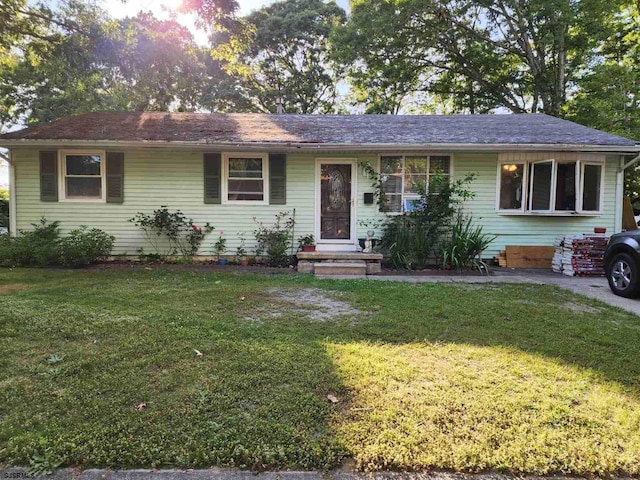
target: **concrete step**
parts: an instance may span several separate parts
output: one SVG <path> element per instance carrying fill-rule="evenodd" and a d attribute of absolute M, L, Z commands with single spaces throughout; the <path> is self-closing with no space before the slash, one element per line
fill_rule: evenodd
<path fill-rule="evenodd" d="M 364 276 L 367 272 L 366 262 L 362 261 L 358 261 L 349 263 L 343 262 L 338 263 L 330 262 L 314 263 L 314 272 L 315 276 L 348 276 L 346 275 L 355 276 Z"/>

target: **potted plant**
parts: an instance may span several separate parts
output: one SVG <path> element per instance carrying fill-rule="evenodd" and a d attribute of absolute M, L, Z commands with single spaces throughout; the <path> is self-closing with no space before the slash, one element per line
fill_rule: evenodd
<path fill-rule="evenodd" d="M 305 252 L 314 252 L 316 249 L 315 240 L 313 234 L 310 234 L 299 237 L 298 241 L 302 251 Z"/>
<path fill-rule="evenodd" d="M 238 237 L 240 241 L 240 245 L 236 249 L 236 260 L 240 265 L 245 266 L 249 266 L 249 260 L 246 254 L 247 254 L 245 246 L 245 238 L 244 233 L 238 233 Z"/>
<path fill-rule="evenodd" d="M 224 232 L 220 230 L 220 234 L 218 239 L 214 245 L 214 252 L 220 265 L 226 265 L 228 262 L 228 260 L 224 258 L 221 258 L 221 256 L 226 250 L 226 238 L 223 237 Z"/>

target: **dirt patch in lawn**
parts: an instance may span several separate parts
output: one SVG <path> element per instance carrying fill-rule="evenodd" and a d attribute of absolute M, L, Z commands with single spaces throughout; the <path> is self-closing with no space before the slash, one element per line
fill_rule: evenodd
<path fill-rule="evenodd" d="M 21 284 L 10 284 L 8 285 L 0 285 L 0 294 L 5 294 L 12 293 L 24 290 L 27 288 L 27 285 Z"/>
<path fill-rule="evenodd" d="M 252 315 L 245 318 L 256 321 L 262 321 L 281 317 L 287 313 L 302 315 L 313 321 L 324 322 L 350 317 L 354 321 L 367 313 L 355 307 L 346 301 L 336 297 L 340 295 L 337 291 L 330 296 L 325 291 L 315 288 L 268 288 L 265 292 L 269 301 L 267 306 L 259 311 L 254 311 Z"/>
<path fill-rule="evenodd" d="M 602 308 L 590 306 L 591 305 L 582 304 L 571 302 L 566 302 L 561 304 L 561 307 L 569 310 L 576 313 L 592 313 L 594 314 L 602 312 Z"/>

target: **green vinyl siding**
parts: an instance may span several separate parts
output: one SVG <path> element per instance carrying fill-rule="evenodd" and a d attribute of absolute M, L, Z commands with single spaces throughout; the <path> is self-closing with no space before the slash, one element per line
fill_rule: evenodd
<path fill-rule="evenodd" d="M 249 250 L 253 249 L 255 224 L 253 218 L 271 225 L 277 212 L 295 210 L 295 237 L 315 232 L 315 158 L 346 158 L 369 162 L 378 170 L 378 154 L 343 154 L 287 153 L 286 178 L 286 205 L 255 205 L 205 204 L 203 198 L 203 151 L 160 149 L 125 150 L 124 171 L 124 204 L 66 202 L 40 202 L 39 150 L 15 149 L 12 154 L 16 162 L 17 194 L 17 221 L 19 229 L 27 229 L 42 217 L 60 221 L 63 233 L 84 224 L 103 229 L 116 237 L 115 253 L 135 255 L 142 246 L 147 253 L 152 251 L 142 234 L 129 220 L 138 212 L 150 213 L 162 205 L 181 210 L 197 224 L 211 223 L 215 228 L 202 245 L 200 255 L 210 255 L 220 230 L 228 240 L 226 254 L 232 255 L 238 245 L 237 233 L 245 233 Z M 492 256 L 507 245 L 551 245 L 556 235 L 592 232 L 595 226 L 605 226 L 610 234 L 614 231 L 615 213 L 615 179 L 619 156 L 608 157 L 606 165 L 602 215 L 588 217 L 568 216 L 555 217 L 506 215 L 496 212 L 497 153 L 454 153 L 453 158 L 453 178 L 462 178 L 469 172 L 477 175 L 471 187 L 477 195 L 465 207 L 484 228 L 485 232 L 499 236 L 485 256 Z M 364 237 L 369 227 L 364 222 L 384 218 L 375 205 L 364 205 L 364 192 L 374 192 L 371 182 L 358 166 L 356 178 L 356 200 L 357 237 Z M 376 229 L 376 236 L 380 235 L 380 229 Z"/>
<path fill-rule="evenodd" d="M 40 201 L 38 155 L 36 150 L 16 150 L 12 153 L 16 161 L 17 189 L 17 225 L 19 229 L 31 229 L 31 224 L 43 217 L 50 221 L 59 220 L 63 234 L 80 225 L 88 225 L 103 229 L 116 237 L 114 254 L 136 255 L 142 246 L 147 254 L 153 251 L 141 232 L 129 220 L 138 212 L 150 213 L 164 204 L 173 210 L 179 209 L 201 227 L 208 221 L 216 229 L 206 237 L 199 254 L 211 256 L 213 244 L 222 230 L 228 240 L 226 255 L 233 255 L 238 244 L 238 232 L 246 234 L 247 246 L 253 249 L 255 224 L 253 218 L 268 225 L 273 224 L 277 212 L 288 211 L 292 214 L 295 207 L 296 236 L 313 232 L 314 174 L 313 157 L 287 155 L 287 205 L 249 205 L 205 204 L 203 198 L 203 151 L 153 150 L 126 150 L 124 164 L 124 204 L 81 202 L 66 202 L 46 203 Z"/>

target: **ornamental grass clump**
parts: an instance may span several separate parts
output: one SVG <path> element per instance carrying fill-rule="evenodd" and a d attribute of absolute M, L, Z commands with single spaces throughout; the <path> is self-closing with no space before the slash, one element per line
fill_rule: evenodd
<path fill-rule="evenodd" d="M 444 240 L 442 250 L 442 267 L 448 269 L 452 268 L 459 269 L 465 269 L 476 268 L 481 271 L 487 271 L 487 267 L 486 263 L 482 261 L 481 255 L 495 239 L 497 237 L 483 232 L 483 227 L 479 225 L 475 225 L 471 216 L 465 216 L 461 210 L 456 216 L 456 220 L 452 227 L 450 237 Z"/>

